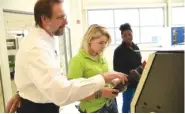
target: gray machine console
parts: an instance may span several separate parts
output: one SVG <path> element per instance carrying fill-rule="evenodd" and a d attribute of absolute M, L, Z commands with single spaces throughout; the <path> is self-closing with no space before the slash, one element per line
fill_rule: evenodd
<path fill-rule="evenodd" d="M 154 54 L 150 56 L 148 60 L 142 75 L 135 93 L 131 104 L 131 112 L 134 113 L 148 113 L 152 112 L 161 113 L 184 113 L 184 51 L 159 51 Z"/>

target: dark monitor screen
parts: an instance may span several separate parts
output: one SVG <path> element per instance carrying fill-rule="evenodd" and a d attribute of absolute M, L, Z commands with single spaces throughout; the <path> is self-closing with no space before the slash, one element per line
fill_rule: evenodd
<path fill-rule="evenodd" d="M 136 104 L 135 111 L 137 113 L 159 112 L 164 113 L 183 113 L 184 111 L 184 51 L 174 52 L 170 51 L 172 52 L 157 52 L 152 64 L 152 65 L 149 70 L 147 78 L 141 92 Z"/>

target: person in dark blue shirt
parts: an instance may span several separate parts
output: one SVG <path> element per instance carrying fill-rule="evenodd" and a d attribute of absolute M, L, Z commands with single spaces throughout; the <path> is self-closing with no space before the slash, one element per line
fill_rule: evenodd
<path fill-rule="evenodd" d="M 130 71 L 137 68 L 137 67 L 141 65 L 141 55 L 139 51 L 139 47 L 132 41 L 133 39 L 133 33 L 131 27 L 129 23 L 125 23 L 120 26 L 121 35 L 123 40 L 121 44 L 116 48 L 114 52 L 113 63 L 114 70 L 120 72 L 124 73 L 128 75 L 129 75 Z M 123 100 L 122 113 L 129 113 L 130 111 L 130 106 L 132 99 L 134 93 L 137 86 L 137 84 L 135 83 L 133 84 L 129 84 L 126 91 L 122 93 L 123 95 Z"/>

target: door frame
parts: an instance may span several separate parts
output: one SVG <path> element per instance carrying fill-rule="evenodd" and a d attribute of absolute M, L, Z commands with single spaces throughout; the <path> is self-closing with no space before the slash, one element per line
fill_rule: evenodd
<path fill-rule="evenodd" d="M 0 68 L 2 77 L 0 77 L 2 79 L 2 83 L 4 103 L 4 107 L 5 109 L 6 105 L 12 96 L 12 88 L 10 74 L 8 58 L 8 54 L 7 50 L 6 39 L 7 35 L 6 34 L 6 29 L 4 17 L 3 13 L 5 12 L 21 14 L 33 15 L 33 13 L 31 12 L 27 12 L 14 10 L 4 9 L 1 5 L 0 7 L 0 34 L 1 38 L 0 36 L 0 63 L 1 67 Z"/>

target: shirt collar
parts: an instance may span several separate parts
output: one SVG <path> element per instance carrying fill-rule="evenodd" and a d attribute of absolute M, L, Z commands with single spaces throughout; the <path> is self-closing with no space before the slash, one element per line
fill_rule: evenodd
<path fill-rule="evenodd" d="M 88 54 L 82 49 L 79 50 L 81 51 L 79 51 L 82 56 L 86 58 L 90 59 L 94 61 L 97 61 L 95 60 Z M 97 62 L 104 63 L 105 63 L 104 58 L 103 60 L 103 56 L 104 55 L 100 54 L 100 57 Z"/>
<path fill-rule="evenodd" d="M 34 30 L 35 34 L 37 34 L 37 36 L 38 36 L 43 40 L 49 44 L 54 48 L 55 48 L 55 45 L 56 41 L 55 40 L 56 38 L 51 36 L 43 29 L 39 27 L 36 27 L 32 30 Z"/>
<path fill-rule="evenodd" d="M 38 33 L 38 34 L 43 36 L 45 39 L 49 40 L 53 40 L 54 38 L 55 37 L 50 36 L 45 30 L 39 27 L 36 27 L 35 29 Z"/>

